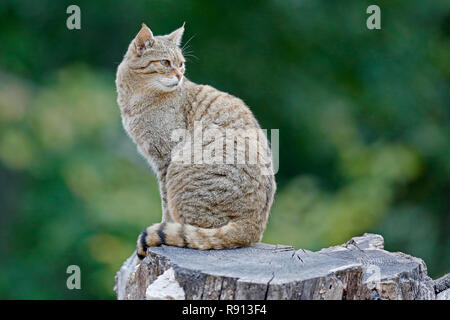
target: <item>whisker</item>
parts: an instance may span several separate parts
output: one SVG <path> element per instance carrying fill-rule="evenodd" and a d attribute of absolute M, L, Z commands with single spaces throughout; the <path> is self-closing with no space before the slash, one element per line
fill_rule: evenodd
<path fill-rule="evenodd" d="M 196 34 L 192 35 L 184 45 L 183 44 L 182 50 L 186 49 L 185 48 L 189 43 L 195 36 L 195 35 Z"/>
<path fill-rule="evenodd" d="M 183 55 L 187 58 L 188 57 L 192 57 L 196 59 L 197 60 L 198 60 L 200 59 L 196 56 L 192 54 L 187 54 L 189 55 Z"/>
<path fill-rule="evenodd" d="M 188 46 L 183 46 L 183 48 L 181 48 L 182 52 L 184 52 L 188 50 L 189 48 L 190 50 L 190 45 L 186 45 Z"/>
<path fill-rule="evenodd" d="M 184 51 L 181 53 L 185 56 L 192 54 L 193 54 L 193 51 L 191 50 L 189 51 Z"/>

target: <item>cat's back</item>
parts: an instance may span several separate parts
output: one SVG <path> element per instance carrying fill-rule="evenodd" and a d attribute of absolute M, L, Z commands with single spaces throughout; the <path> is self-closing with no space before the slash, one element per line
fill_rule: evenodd
<path fill-rule="evenodd" d="M 220 127 L 231 127 L 236 128 L 249 127 L 259 127 L 259 126 L 249 108 L 243 100 L 233 95 L 215 88 L 209 85 L 196 84 L 190 81 L 186 86 L 187 94 L 187 105 L 186 112 L 189 125 L 200 121 L 204 124 L 210 123 Z"/>

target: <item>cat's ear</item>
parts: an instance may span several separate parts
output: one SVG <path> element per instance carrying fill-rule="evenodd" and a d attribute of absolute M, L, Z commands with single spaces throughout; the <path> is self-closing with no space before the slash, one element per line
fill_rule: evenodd
<path fill-rule="evenodd" d="M 173 42 L 178 46 L 181 44 L 182 37 L 184 32 L 184 27 L 185 23 L 184 22 L 182 26 L 166 36 L 167 39 Z"/>
<path fill-rule="evenodd" d="M 144 22 L 139 32 L 135 38 L 134 44 L 138 55 L 142 55 L 143 52 L 148 49 L 153 45 L 154 41 L 154 37 L 152 32 L 149 27 L 147 27 Z"/>

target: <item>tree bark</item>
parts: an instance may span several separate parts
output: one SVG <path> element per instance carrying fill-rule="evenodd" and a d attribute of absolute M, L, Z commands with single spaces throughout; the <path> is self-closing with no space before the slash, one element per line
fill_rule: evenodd
<path fill-rule="evenodd" d="M 297 250 L 290 246 L 259 243 L 247 248 L 205 251 L 168 246 L 154 247 L 148 249 L 147 257 L 140 262 L 135 253 L 125 262 L 117 274 L 115 290 L 118 299 L 192 299 L 197 300 L 286 299 L 290 300 L 307 299 L 332 299 L 345 300 L 368 299 L 383 299 L 400 300 L 448 298 L 448 276 L 434 281 L 427 274 L 426 264 L 420 259 L 400 252 L 393 253 L 384 250 L 384 241 L 381 235 L 365 234 L 360 237 L 355 237 L 343 245 L 328 248 L 315 252 L 301 249 Z"/>

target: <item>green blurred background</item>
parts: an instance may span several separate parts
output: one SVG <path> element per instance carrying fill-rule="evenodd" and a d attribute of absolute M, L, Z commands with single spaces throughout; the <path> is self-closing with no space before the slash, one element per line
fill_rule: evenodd
<path fill-rule="evenodd" d="M 450 191 L 449 62 L 450 2 L 444 0 L 328 1 L 322 0 L 212 1 L 155 0 L 151 1 L 50 1 L 2 0 L 0 7 L 0 298 L 53 299 L 113 299 L 114 274 L 134 249 L 137 235 L 146 226 L 160 220 L 161 212 L 157 183 L 150 169 L 122 128 L 114 87 L 115 71 L 129 43 L 145 21 L 157 35 L 168 33 L 186 21 L 185 42 L 192 37 L 189 46 L 195 56 L 188 59 L 187 76 L 195 82 L 209 84 L 240 97 L 250 106 L 264 129 L 280 129 L 280 168 L 277 175 L 278 189 L 264 241 L 314 250 L 342 243 L 365 232 L 375 232 L 384 235 L 387 249 L 411 254 L 424 259 L 432 276 L 437 278 L 450 270 L 449 195 Z M 377 3 L 381 9 L 382 30 L 366 29 L 366 7 Z M 68 30 L 66 9 L 72 3 L 81 7 L 81 30 Z M 81 267 L 81 290 L 68 290 L 66 268 L 73 264 Z"/>

